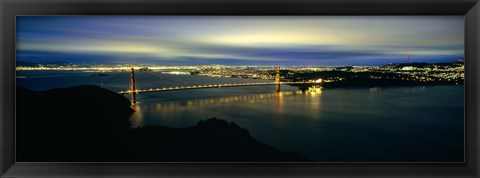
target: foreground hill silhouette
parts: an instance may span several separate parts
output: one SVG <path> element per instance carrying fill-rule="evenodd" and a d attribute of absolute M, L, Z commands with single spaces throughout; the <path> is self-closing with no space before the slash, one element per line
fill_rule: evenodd
<path fill-rule="evenodd" d="M 136 160 L 149 161 L 154 161 L 159 158 L 166 161 L 214 161 L 227 162 L 232 160 L 249 162 L 250 161 L 276 162 L 277 161 L 308 161 L 308 160 L 294 153 L 290 153 L 282 152 L 270 146 L 263 144 L 249 136 L 249 132 L 245 129 L 241 128 L 234 123 L 229 123 L 223 120 L 214 118 L 204 121 L 199 121 L 196 126 L 185 128 L 173 128 L 158 126 L 150 126 L 140 129 L 133 129 L 129 135 L 130 148 L 135 148 L 134 152 L 138 153 Z M 180 154 L 172 154 L 174 153 L 182 153 Z"/>
<path fill-rule="evenodd" d="M 174 161 L 230 162 L 247 161 L 245 162 L 305 161 L 309 160 L 294 153 L 280 151 L 270 146 L 261 143 L 250 136 L 248 131 L 232 123 L 215 118 L 204 121 L 199 121 L 197 125 L 186 128 L 173 128 L 162 126 L 147 126 L 143 128 L 131 129 L 128 119 L 134 111 L 130 106 L 130 102 L 124 97 L 108 90 L 95 86 L 78 86 L 78 87 L 40 91 L 34 91 L 22 88 L 17 88 L 17 162 L 88 162 L 141 161 L 176 162 Z"/>

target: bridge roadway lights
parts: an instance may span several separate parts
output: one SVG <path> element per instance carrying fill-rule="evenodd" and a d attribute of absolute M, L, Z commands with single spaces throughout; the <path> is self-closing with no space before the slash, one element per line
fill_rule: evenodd
<path fill-rule="evenodd" d="M 292 84 L 321 84 L 318 82 L 278 82 L 280 83 L 272 82 L 258 82 L 254 83 L 240 83 L 220 84 L 199 85 L 189 86 L 184 86 L 178 87 L 180 86 L 165 88 L 154 88 L 139 90 L 137 89 L 133 91 L 131 90 L 117 92 L 117 93 L 122 94 L 136 94 L 146 92 L 164 91 L 173 90 L 193 89 L 200 88 L 212 88 L 216 87 L 220 88 L 223 86 L 232 87 L 239 86 L 243 86 L 264 85 L 273 85 Z M 278 91 L 276 90 L 276 92 L 280 92 Z"/>

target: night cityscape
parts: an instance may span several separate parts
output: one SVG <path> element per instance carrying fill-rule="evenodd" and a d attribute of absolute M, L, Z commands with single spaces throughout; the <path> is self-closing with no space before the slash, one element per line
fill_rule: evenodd
<path fill-rule="evenodd" d="M 445 63 L 436 63 L 432 64 L 426 63 L 414 63 L 392 64 L 381 66 L 353 66 L 331 67 L 280 67 L 283 74 L 281 78 L 288 81 L 310 81 L 315 80 L 323 74 L 334 73 L 322 79 L 325 82 L 339 82 L 348 79 L 353 79 L 366 78 L 372 81 L 386 79 L 402 81 L 412 81 L 418 84 L 449 84 L 462 85 L 464 80 L 464 66 L 463 59 L 457 59 L 457 62 Z M 128 72 L 132 67 L 134 68 L 159 72 L 164 74 L 183 75 L 198 75 L 212 77 L 230 77 L 271 80 L 275 80 L 275 66 L 237 66 L 215 65 L 189 66 L 172 66 L 150 65 L 136 65 L 126 64 L 110 65 L 72 64 L 65 63 L 59 64 L 36 64 L 32 66 L 17 66 L 17 71 L 42 70 L 51 70 L 58 71 L 67 70 L 90 72 L 94 73 L 115 72 Z M 16 76 L 20 78 L 25 76 Z"/>
<path fill-rule="evenodd" d="M 260 17 L 222 16 L 18 16 L 17 21 L 16 71 L 17 101 L 17 161 L 25 162 L 277 162 L 464 162 L 464 16 L 458 16 L 264 16 Z"/>

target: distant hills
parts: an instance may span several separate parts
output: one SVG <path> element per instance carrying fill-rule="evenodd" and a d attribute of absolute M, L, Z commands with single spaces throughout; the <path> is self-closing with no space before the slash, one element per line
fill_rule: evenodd
<path fill-rule="evenodd" d="M 36 66 L 40 64 L 47 64 L 62 65 L 71 64 L 73 63 L 62 61 L 48 61 L 36 62 L 32 61 L 32 62 L 21 61 L 17 61 L 16 64 L 17 66 L 21 66 L 32 67 Z"/>
<path fill-rule="evenodd" d="M 392 66 L 405 67 L 410 66 L 420 68 L 429 67 L 433 65 L 440 66 L 457 66 L 465 63 L 463 62 L 451 62 L 435 63 L 417 62 L 413 62 L 415 63 L 407 63 L 389 64 L 385 66 Z"/>

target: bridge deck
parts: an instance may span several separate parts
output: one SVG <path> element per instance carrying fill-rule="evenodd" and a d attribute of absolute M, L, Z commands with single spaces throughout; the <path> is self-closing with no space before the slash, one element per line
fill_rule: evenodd
<path fill-rule="evenodd" d="M 135 90 L 135 93 L 146 93 L 150 92 L 171 91 L 181 90 L 198 89 L 211 88 L 232 87 L 250 86 L 269 85 L 277 85 L 277 83 L 275 82 L 257 82 L 255 83 L 239 83 L 221 84 L 217 84 L 199 85 L 185 86 L 169 87 L 159 88 L 141 89 Z M 283 85 L 300 84 L 306 84 L 319 83 L 317 82 L 280 82 L 279 84 Z M 129 90 L 125 91 L 121 91 L 117 93 L 121 94 L 129 94 L 132 92 Z"/>

